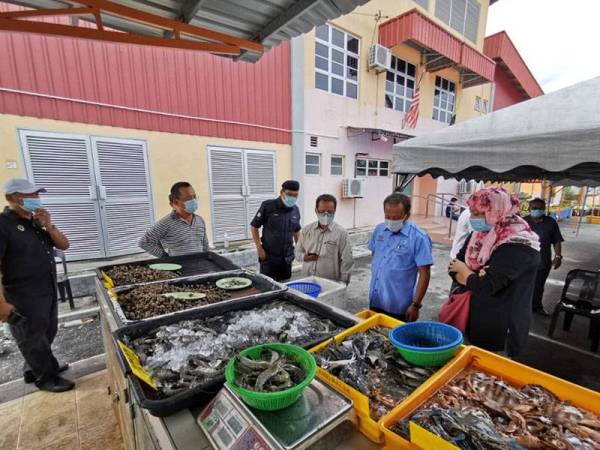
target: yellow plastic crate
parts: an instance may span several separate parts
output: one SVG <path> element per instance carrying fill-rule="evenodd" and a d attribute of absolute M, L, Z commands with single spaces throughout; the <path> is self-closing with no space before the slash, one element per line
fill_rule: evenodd
<path fill-rule="evenodd" d="M 369 309 L 365 309 L 355 314 L 355 316 L 360 318 L 363 319 L 367 319 L 372 317 L 378 313 Z"/>
<path fill-rule="evenodd" d="M 471 367 L 486 373 L 500 377 L 508 383 L 519 388 L 527 384 L 537 384 L 549 390 L 560 399 L 571 403 L 576 406 L 596 414 L 600 415 L 600 393 L 582 387 L 519 363 L 473 346 L 469 346 L 421 386 L 410 396 L 379 421 L 379 425 L 385 437 L 385 444 L 384 449 L 389 450 L 403 449 L 416 450 L 420 448 L 404 439 L 389 429 L 397 422 L 409 416 L 419 408 L 457 375 L 465 369 Z"/>
<path fill-rule="evenodd" d="M 320 367 L 317 367 L 317 376 L 339 392 L 352 400 L 356 416 L 357 427 L 367 438 L 376 443 L 383 443 L 383 433 L 377 422 L 370 417 L 369 398 L 362 393 Z M 366 331 L 371 328 L 378 327 L 382 327 L 392 329 L 404 323 L 383 314 L 374 314 L 369 318 L 311 349 L 310 352 L 315 353 L 323 349 L 334 340 L 339 343 L 346 339 L 350 335 Z"/>

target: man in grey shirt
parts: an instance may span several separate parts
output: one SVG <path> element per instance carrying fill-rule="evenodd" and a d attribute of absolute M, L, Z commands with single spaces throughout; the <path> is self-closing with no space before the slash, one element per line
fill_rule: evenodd
<path fill-rule="evenodd" d="M 156 223 L 153 227 L 149 229 L 141 239 L 138 245 L 145 251 L 157 257 L 172 256 L 208 251 L 209 247 L 204 219 L 194 213 L 198 207 L 198 203 L 194 189 L 188 182 L 177 182 L 170 189 L 169 202 L 173 211 Z"/>
<path fill-rule="evenodd" d="M 333 195 L 323 194 L 316 199 L 316 212 L 318 221 L 310 224 L 302 228 L 296 248 L 296 258 L 303 262 L 303 276 L 316 276 L 342 282 L 349 283 L 351 271 L 353 266 L 352 246 L 349 239 L 347 231 L 341 226 L 333 221 L 337 205 L 337 200 Z"/>

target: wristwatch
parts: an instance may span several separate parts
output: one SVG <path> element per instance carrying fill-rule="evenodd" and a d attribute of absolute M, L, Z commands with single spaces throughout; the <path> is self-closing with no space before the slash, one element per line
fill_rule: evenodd
<path fill-rule="evenodd" d="M 561 255 L 556 255 L 555 258 L 558 258 L 562 260 L 563 258 L 563 256 Z"/>
<path fill-rule="evenodd" d="M 424 306 L 420 303 L 412 302 L 411 305 L 417 309 L 421 309 L 422 306 Z"/>

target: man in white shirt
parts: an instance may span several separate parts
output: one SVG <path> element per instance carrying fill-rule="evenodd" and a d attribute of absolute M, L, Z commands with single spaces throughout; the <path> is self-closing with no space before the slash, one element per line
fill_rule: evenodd
<path fill-rule="evenodd" d="M 456 226 L 455 236 L 454 237 L 452 247 L 450 254 L 450 259 L 455 259 L 458 254 L 464 245 L 468 237 L 473 230 L 472 229 L 469 222 L 470 216 L 470 212 L 469 208 L 465 208 L 458 218 Z"/>

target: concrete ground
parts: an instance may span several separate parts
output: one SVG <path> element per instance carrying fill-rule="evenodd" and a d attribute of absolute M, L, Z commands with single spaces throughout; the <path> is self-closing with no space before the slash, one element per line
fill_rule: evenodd
<path fill-rule="evenodd" d="M 530 345 L 521 360 L 543 370 L 600 391 L 600 380 L 597 376 L 600 371 L 600 356 L 589 353 L 588 322 L 576 317 L 570 331 L 565 333 L 560 325 L 552 342 L 546 338 L 550 318 L 535 315 L 532 323 Z M 567 271 L 576 268 L 600 270 L 600 226 L 583 225 L 578 237 L 574 237 L 574 227 L 568 223 L 561 227 L 566 241 L 563 253 L 565 257 L 563 267 L 552 272 L 548 281 L 544 299 L 545 308 L 550 311 L 558 301 Z M 55 345 L 56 354 L 61 361 L 73 362 L 103 353 L 98 320 L 94 318 L 90 321 L 67 320 L 60 328 Z M 448 245 L 434 244 L 434 263 L 431 282 L 421 313 L 421 320 L 435 320 L 440 307 L 447 299 L 450 282 L 446 272 L 449 249 Z M 351 282 L 348 288 L 346 298 L 334 304 L 352 313 L 368 308 L 368 291 L 370 279 L 370 257 L 365 246 L 355 248 L 355 256 L 364 255 L 357 258 Z M 4 347 L 6 351 L 0 354 L 0 384 L 21 378 L 22 358 L 9 336 L 0 341 L 0 350 Z M 89 300 L 76 302 L 81 311 L 93 306 Z M 62 313 L 70 313 L 64 303 Z M 296 271 L 295 279 L 301 275 Z"/>

